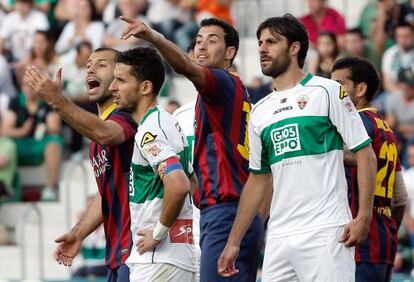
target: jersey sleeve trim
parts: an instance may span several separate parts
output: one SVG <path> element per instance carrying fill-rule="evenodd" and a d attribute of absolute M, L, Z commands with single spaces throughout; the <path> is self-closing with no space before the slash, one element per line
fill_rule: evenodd
<path fill-rule="evenodd" d="M 351 152 L 356 153 L 356 152 L 370 144 L 373 141 L 369 138 L 363 142 L 355 147 L 349 150 L 351 150 Z"/>
<path fill-rule="evenodd" d="M 262 174 L 271 173 L 271 169 L 270 168 L 268 169 L 257 169 L 249 168 L 249 171 L 255 174 Z"/>

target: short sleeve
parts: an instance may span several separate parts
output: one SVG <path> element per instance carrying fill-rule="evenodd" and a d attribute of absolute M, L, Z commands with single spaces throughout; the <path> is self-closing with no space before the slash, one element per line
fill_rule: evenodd
<path fill-rule="evenodd" d="M 361 112 L 359 113 L 362 121 L 369 137 L 372 139 L 370 140 L 374 140 L 375 136 L 375 128 L 376 128 L 374 123 L 373 123 L 372 119 L 371 119 L 363 112 Z"/>
<path fill-rule="evenodd" d="M 202 87 L 197 89 L 202 99 L 211 104 L 215 104 L 220 103 L 225 96 L 234 96 L 235 92 L 236 83 L 234 79 L 231 74 L 227 71 L 223 69 L 215 68 L 211 68 L 203 67 L 206 74 L 206 79 L 205 83 Z"/>
<path fill-rule="evenodd" d="M 115 111 L 109 118 L 108 120 L 111 120 L 115 122 L 120 125 L 123 129 L 124 135 L 125 140 L 128 140 L 134 137 L 137 131 L 137 127 L 138 127 L 136 123 L 131 116 L 127 113 L 120 111 Z"/>
<path fill-rule="evenodd" d="M 138 148 L 141 155 L 150 166 L 156 171 L 160 163 L 166 160 L 171 157 L 179 157 L 174 151 L 167 137 L 166 133 L 162 127 L 158 126 L 145 126 L 141 125 L 136 136 L 135 143 Z"/>
<path fill-rule="evenodd" d="M 371 140 L 366 131 L 360 116 L 356 110 L 349 96 L 339 84 L 333 81 L 327 88 L 329 99 L 329 119 L 336 128 L 345 143 L 350 150 L 355 153 L 360 149 L 370 144 Z"/>
<path fill-rule="evenodd" d="M 262 174 L 271 172 L 271 171 L 268 159 L 268 154 L 266 154 L 266 149 L 261 139 L 260 135 L 254 127 L 250 119 L 248 128 L 249 144 L 250 144 L 249 151 L 249 171 L 256 174 Z"/>

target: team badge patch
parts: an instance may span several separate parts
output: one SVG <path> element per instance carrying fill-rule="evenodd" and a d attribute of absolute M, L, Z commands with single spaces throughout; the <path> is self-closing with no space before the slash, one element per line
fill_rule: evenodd
<path fill-rule="evenodd" d="M 305 108 L 309 100 L 308 96 L 304 95 L 300 95 L 302 96 L 298 97 L 297 101 L 298 105 L 301 110 Z"/>
<path fill-rule="evenodd" d="M 348 93 L 344 90 L 342 86 L 341 85 L 340 90 L 339 97 L 341 100 L 348 96 Z"/>
<path fill-rule="evenodd" d="M 157 157 L 161 152 L 161 148 L 159 146 L 157 141 L 145 144 L 144 144 L 143 148 L 145 152 L 153 157 Z"/>
<path fill-rule="evenodd" d="M 143 138 L 142 138 L 140 146 L 142 147 L 146 144 L 154 140 L 157 136 L 158 135 L 153 135 L 149 132 L 146 132 L 143 136 Z"/>

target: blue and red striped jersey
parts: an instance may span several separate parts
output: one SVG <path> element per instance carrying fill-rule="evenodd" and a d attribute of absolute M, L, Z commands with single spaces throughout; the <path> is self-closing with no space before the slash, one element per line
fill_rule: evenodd
<path fill-rule="evenodd" d="M 195 129 L 194 168 L 198 181 L 198 188 L 195 192 L 194 197 L 195 203 L 200 209 L 220 203 L 238 201 L 243 187 L 248 177 L 248 143 L 247 124 L 251 107 L 249 98 L 246 88 L 238 76 L 223 69 L 205 68 L 206 76 L 205 85 L 199 91 L 195 109 Z"/>
<path fill-rule="evenodd" d="M 396 136 L 375 108 L 367 108 L 359 111 L 365 127 L 372 141 L 372 146 L 377 158 L 377 170 L 373 214 L 368 238 L 363 244 L 356 246 L 355 253 L 355 258 L 356 262 L 381 263 L 393 265 L 397 249 L 397 243 L 398 239 L 396 222 L 392 215 L 391 209 L 391 205 L 394 187 L 395 173 L 401 170 L 397 149 L 398 141 Z M 348 196 L 353 217 L 357 217 L 359 199 L 358 194 L 357 171 L 357 167 L 346 167 L 346 173 L 348 185 Z"/>
<path fill-rule="evenodd" d="M 101 145 L 93 141 L 90 144 L 90 157 L 100 195 L 102 198 L 102 212 L 106 241 L 106 248 L 105 263 L 109 268 L 114 269 L 124 263 L 128 257 L 132 246 L 132 239 L 130 231 L 130 216 L 128 192 L 130 173 L 130 167 L 134 145 L 134 137 L 137 130 L 137 124 L 129 114 L 112 108 L 112 112 L 108 113 L 107 117 L 100 117 L 107 120 L 111 120 L 122 126 L 124 132 L 125 140 L 123 143 L 116 145 Z"/>

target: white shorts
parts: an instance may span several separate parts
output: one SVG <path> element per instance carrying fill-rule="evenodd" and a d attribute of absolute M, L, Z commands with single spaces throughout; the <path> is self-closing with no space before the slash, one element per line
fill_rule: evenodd
<path fill-rule="evenodd" d="M 178 267 L 171 264 L 162 263 L 146 264 L 138 264 L 129 264 L 130 272 L 130 282 L 171 282 L 196 282 L 196 273 L 194 272 L 188 271 Z"/>
<path fill-rule="evenodd" d="M 340 226 L 279 238 L 267 239 L 266 243 L 263 266 L 262 277 L 263 282 L 289 281 L 314 282 L 342 282 L 355 281 L 355 271 L 354 248 L 345 247 L 344 243 L 339 243 L 344 227 Z"/>

